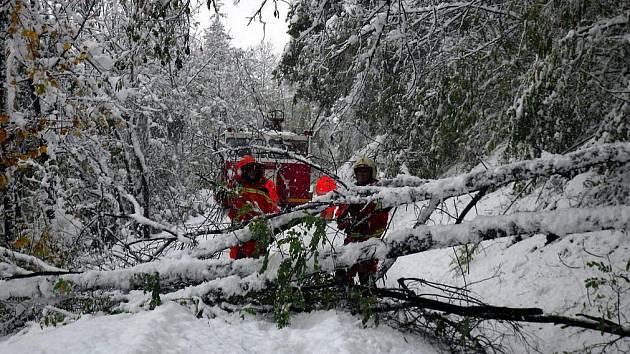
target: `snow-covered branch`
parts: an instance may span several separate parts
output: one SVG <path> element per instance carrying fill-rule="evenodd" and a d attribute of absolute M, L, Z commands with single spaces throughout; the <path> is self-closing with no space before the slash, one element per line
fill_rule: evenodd
<path fill-rule="evenodd" d="M 125 215 L 127 217 L 132 219 L 136 222 L 141 225 L 149 226 L 158 230 L 166 232 L 175 236 L 177 240 L 186 243 L 191 243 L 191 240 L 183 236 L 181 232 L 173 228 L 155 221 L 148 218 L 143 215 L 144 213 L 143 209 L 135 198 L 130 194 L 119 188 L 119 192 L 133 205 L 134 209 L 134 213 Z"/>
<path fill-rule="evenodd" d="M 512 182 L 567 173 L 601 164 L 612 163 L 624 164 L 630 162 L 630 143 L 620 143 L 600 145 L 568 154 L 516 162 L 477 172 L 472 172 L 458 176 L 425 182 L 421 180 L 411 180 L 411 187 L 403 186 L 408 177 L 382 181 L 381 184 L 387 186 L 392 185 L 396 188 L 373 186 L 352 187 L 346 196 L 331 196 L 330 200 L 335 203 L 358 203 L 376 200 L 381 200 L 384 206 L 394 206 L 426 200 L 435 197 L 442 199 L 474 192 L 483 188 L 496 187 Z"/>
<path fill-rule="evenodd" d="M 393 258 L 423 252 L 428 250 L 478 242 L 499 237 L 520 235 L 524 236 L 543 233 L 552 233 L 561 237 L 571 234 L 613 229 L 630 230 L 630 206 L 596 208 L 575 208 L 544 212 L 525 212 L 502 216 L 480 217 L 472 221 L 455 225 L 427 226 L 396 231 L 383 240 L 377 239 L 337 247 L 335 251 L 328 250 L 323 252 L 319 260 L 319 269 L 312 268 L 312 272 L 329 271 L 350 266 L 362 260 Z M 177 259 L 165 259 L 136 266 L 131 268 L 111 271 L 90 271 L 79 274 L 69 274 L 58 277 L 71 283 L 77 291 L 104 289 L 132 290 L 142 288 L 142 275 L 159 273 L 161 283 L 165 289 L 175 289 L 200 284 L 198 288 L 183 290 L 183 294 L 193 291 L 198 296 L 203 289 L 217 291 L 217 284 L 225 287 L 228 280 L 233 293 L 240 289 L 244 292 L 263 289 L 265 282 L 275 280 L 277 267 L 283 257 L 279 253 L 270 256 L 266 271 L 258 275 L 263 265 L 262 259 L 224 260 L 201 260 L 185 255 Z M 15 297 L 55 297 L 53 289 L 56 279 L 40 277 L 0 281 L 0 299 Z M 253 287 L 247 284 L 254 280 L 257 285 Z"/>
<path fill-rule="evenodd" d="M 66 270 L 50 265 L 42 260 L 36 257 L 28 255 L 2 247 L 0 247 L 0 259 L 6 260 L 14 262 L 20 262 L 28 264 L 34 267 L 38 271 L 58 272 L 62 272 L 66 271 Z"/>
<path fill-rule="evenodd" d="M 253 235 L 246 224 L 242 228 L 231 230 L 227 232 L 219 234 L 212 238 L 201 242 L 196 248 L 191 251 L 191 255 L 195 257 L 207 257 L 226 249 L 231 246 L 251 240 Z M 299 207 L 292 211 L 287 213 L 281 213 L 259 217 L 252 220 L 267 220 L 269 226 L 275 235 L 300 223 L 303 218 L 315 215 L 327 207 L 325 203 L 313 203 Z"/>
<path fill-rule="evenodd" d="M 68 274 L 57 277 L 38 277 L 4 280 L 0 281 L 0 300 L 18 297 L 55 297 L 54 285 L 61 279 L 71 284 L 73 290 L 80 292 L 102 289 L 113 289 L 126 291 L 143 288 L 143 276 L 159 273 L 161 283 L 165 288 L 172 287 L 176 284 L 182 287 L 198 284 L 210 280 L 225 278 L 231 276 L 245 277 L 257 273 L 261 266 L 260 261 L 255 259 L 247 259 L 236 261 L 209 259 L 202 260 L 183 255 L 177 259 L 168 258 L 152 262 L 144 263 L 130 268 L 107 271 L 88 271 L 77 274 Z"/>
<path fill-rule="evenodd" d="M 516 213 L 508 215 L 487 217 L 481 216 L 472 221 L 460 224 L 432 226 L 424 226 L 416 228 L 402 229 L 389 234 L 384 240 L 373 239 L 336 248 L 336 252 L 325 252 L 319 261 L 322 270 L 331 270 L 355 264 L 360 260 L 394 258 L 423 252 L 429 250 L 479 242 L 485 240 L 509 236 L 529 236 L 537 234 L 554 234 L 561 237 L 565 235 L 613 229 L 618 230 L 630 230 L 630 206 L 616 206 L 597 208 L 572 208 L 542 212 L 528 212 Z"/>
<path fill-rule="evenodd" d="M 572 208 L 538 212 L 523 212 L 499 216 L 479 216 L 474 220 L 460 224 L 433 226 L 424 226 L 413 229 L 406 229 L 398 230 L 388 235 L 385 241 L 387 248 L 387 257 L 394 257 L 421 252 L 431 249 L 448 247 L 501 237 L 521 235 L 547 234 L 551 233 L 561 237 L 565 235 L 605 230 L 630 230 L 630 206 L 614 206 L 597 208 Z"/>

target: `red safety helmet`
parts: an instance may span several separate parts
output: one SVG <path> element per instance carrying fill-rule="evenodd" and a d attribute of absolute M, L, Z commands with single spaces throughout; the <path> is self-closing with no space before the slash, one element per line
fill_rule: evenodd
<path fill-rule="evenodd" d="M 264 169 L 264 165 L 256 161 L 256 160 L 253 156 L 249 155 L 245 155 L 235 164 L 233 168 L 235 173 L 235 179 L 240 182 L 243 178 L 243 169 L 248 166 L 252 165 L 257 166 Z"/>
<path fill-rule="evenodd" d="M 257 163 L 254 157 L 250 155 L 244 155 L 235 165 L 235 169 L 237 170 L 241 169 L 246 166 L 253 163 Z"/>

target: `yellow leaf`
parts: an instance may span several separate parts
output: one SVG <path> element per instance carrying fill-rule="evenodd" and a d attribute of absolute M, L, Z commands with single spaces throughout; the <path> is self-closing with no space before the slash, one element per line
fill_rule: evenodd
<path fill-rule="evenodd" d="M 49 240 L 51 235 L 48 227 L 45 227 L 40 238 L 40 242 L 43 241 L 47 241 Z"/>
<path fill-rule="evenodd" d="M 25 235 L 23 235 L 21 236 L 13 242 L 13 246 L 16 248 L 21 250 L 22 249 L 27 248 L 30 243 L 30 239 Z"/>
<path fill-rule="evenodd" d="M 49 151 L 48 150 L 47 146 L 40 146 L 39 149 L 39 153 L 41 154 L 45 154 Z"/>
<path fill-rule="evenodd" d="M 9 157 L 1 160 L 0 163 L 1 164 L 8 167 L 15 166 L 17 163 L 17 159 L 14 157 Z"/>
<path fill-rule="evenodd" d="M 71 44 L 67 42 L 63 44 L 63 48 L 65 52 L 66 51 L 70 49 L 71 48 Z"/>
<path fill-rule="evenodd" d="M 23 130 L 18 130 L 17 135 L 18 136 L 18 140 L 22 141 L 26 139 L 28 137 L 29 133 L 27 131 Z"/>
<path fill-rule="evenodd" d="M 69 282 L 63 279 L 59 279 L 54 286 L 53 289 L 54 290 L 59 293 L 63 295 L 65 295 L 69 294 L 72 290 L 72 284 Z"/>
<path fill-rule="evenodd" d="M 34 245 L 33 250 L 35 255 L 41 258 L 45 258 L 49 256 L 50 252 L 50 251 L 49 247 L 41 240 Z"/>
<path fill-rule="evenodd" d="M 35 91 L 37 95 L 43 95 L 45 92 L 46 88 L 45 84 L 41 83 L 43 84 L 39 84 L 35 85 Z"/>
<path fill-rule="evenodd" d="M 3 174 L 0 174 L 0 190 L 1 190 L 5 189 L 8 184 L 8 177 Z"/>
<path fill-rule="evenodd" d="M 39 37 L 39 34 L 35 31 L 23 29 L 22 34 L 23 36 L 28 38 L 31 42 L 35 42 L 38 41 Z"/>

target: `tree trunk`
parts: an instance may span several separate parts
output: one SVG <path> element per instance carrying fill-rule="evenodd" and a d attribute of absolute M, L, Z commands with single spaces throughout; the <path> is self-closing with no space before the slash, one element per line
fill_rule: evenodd
<path fill-rule="evenodd" d="M 6 54 L 6 37 L 8 25 L 8 14 L 6 8 L 0 8 L 0 33 L 3 33 L 0 37 L 0 115 L 8 115 L 7 96 L 8 87 L 6 71 L 7 67 L 6 63 L 7 59 Z M 11 231 L 12 229 L 12 220 L 10 216 L 11 205 L 7 189 L 1 189 L 2 201 L 3 235 L 2 246 L 7 247 L 12 237 Z M 4 165 L 0 165 L 0 175 L 4 175 L 6 169 Z M 4 146 L 0 145 L 0 156 L 3 156 L 5 152 Z"/>
<path fill-rule="evenodd" d="M 6 71 L 7 69 L 6 60 L 7 62 L 6 51 L 6 42 L 8 23 L 8 12 L 7 8 L 0 8 L 0 33 L 3 33 L 0 37 L 0 86 L 0 115 L 6 115 L 8 111 L 7 108 L 7 95 L 8 87 Z"/>

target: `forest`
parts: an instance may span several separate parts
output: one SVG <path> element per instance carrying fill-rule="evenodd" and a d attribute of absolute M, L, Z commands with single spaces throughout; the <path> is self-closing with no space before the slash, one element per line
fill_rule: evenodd
<path fill-rule="evenodd" d="M 357 336 L 381 337 L 373 352 L 473 353 L 550 352 L 630 352 L 630 2 L 615 0 L 468 0 L 290 0 L 287 21 L 290 40 L 278 55 L 268 41 L 247 49 L 234 47 L 224 23 L 223 1 L 143 0 L 0 0 L 0 352 L 42 352 L 55 331 L 73 326 L 90 334 L 90 321 L 124 318 L 158 322 L 172 315 L 201 333 L 199 319 L 223 321 L 219 331 L 246 331 L 249 321 L 271 325 L 270 339 L 307 324 L 331 321 Z M 234 189 L 232 172 L 246 152 L 263 161 L 281 196 L 268 211 L 259 204 L 234 211 Z M 348 242 L 356 225 L 376 216 L 374 211 L 347 227 L 343 222 L 348 206 L 381 207 L 387 220 L 377 236 Z M 297 340 L 283 349 L 267 346 L 240 352 L 360 352 L 339 348 L 323 340 L 305 350 Z M 338 280 L 356 264 L 379 264 L 369 283 Z M 242 13 L 253 22 L 266 22 L 263 9 L 279 18 L 279 0 L 247 0 L 258 4 L 254 13 Z M 189 341 L 191 350 L 172 347 L 173 352 L 225 352 L 216 341 Z M 231 259 L 230 248 L 254 241 L 257 256 Z M 285 179 L 279 163 L 300 166 L 306 179 Z M 372 166 L 370 184 L 360 182 L 359 161 Z M 323 175 L 336 186 L 320 194 L 316 189 Z M 139 353 L 147 342 L 128 342 L 126 351 Z M 202 9 L 212 14 L 203 24 L 198 15 Z M 122 351 L 102 342 L 101 352 Z M 52 334 L 39 343 L 35 331 Z"/>

